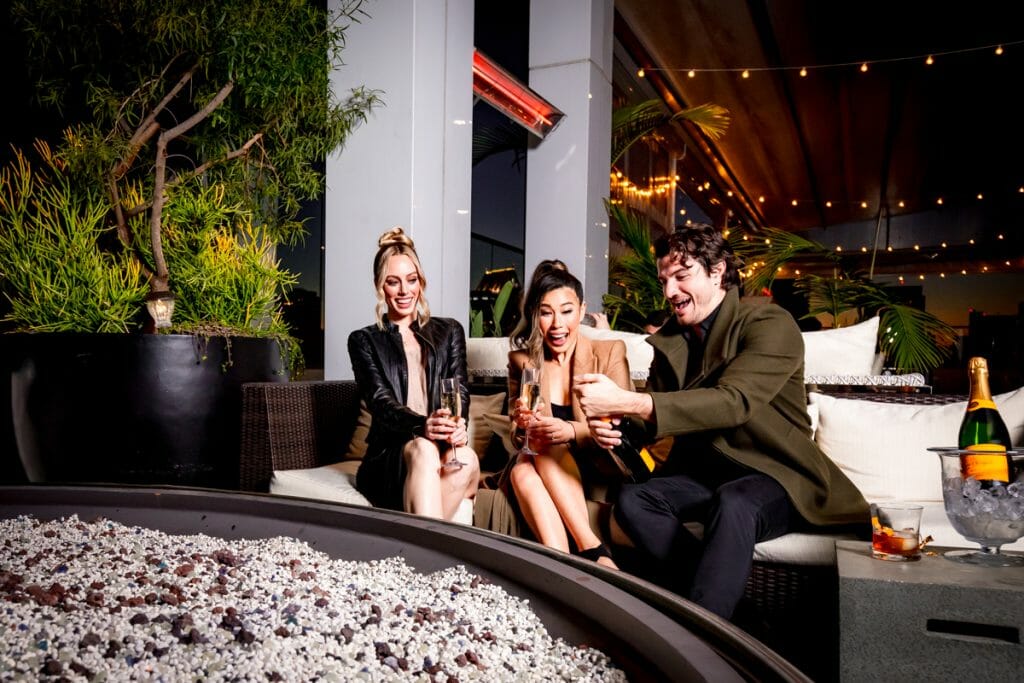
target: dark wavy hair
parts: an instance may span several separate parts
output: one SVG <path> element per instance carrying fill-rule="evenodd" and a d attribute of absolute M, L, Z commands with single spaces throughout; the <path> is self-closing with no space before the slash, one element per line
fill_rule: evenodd
<path fill-rule="evenodd" d="M 513 349 L 526 349 L 531 358 L 538 364 L 543 358 L 543 340 L 540 334 L 537 319 L 540 302 L 546 294 L 557 289 L 568 288 L 574 291 L 582 306 L 584 299 L 583 286 L 579 279 L 570 273 L 564 263 L 555 259 L 541 261 L 532 275 L 528 289 L 523 299 L 522 312 L 519 322 L 510 336 L 510 344 Z"/>
<path fill-rule="evenodd" d="M 725 271 L 722 278 L 722 288 L 727 290 L 740 285 L 739 271 L 742 264 L 721 232 L 712 226 L 704 224 L 690 226 L 677 226 L 674 232 L 657 239 L 653 245 L 655 257 L 659 259 L 671 255 L 674 262 L 685 263 L 689 258 L 701 264 L 706 273 L 710 273 L 711 268 L 723 261 L 725 265 Z"/>

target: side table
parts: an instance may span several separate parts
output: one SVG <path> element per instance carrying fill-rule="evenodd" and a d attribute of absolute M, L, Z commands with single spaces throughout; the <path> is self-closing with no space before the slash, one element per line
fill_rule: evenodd
<path fill-rule="evenodd" d="M 1024 569 L 974 566 L 951 561 L 941 556 L 948 548 L 926 548 L 926 555 L 914 562 L 889 562 L 872 558 L 869 542 L 836 541 L 839 588 L 840 632 L 840 676 L 842 681 L 953 680 L 1020 681 L 1024 665 Z"/>

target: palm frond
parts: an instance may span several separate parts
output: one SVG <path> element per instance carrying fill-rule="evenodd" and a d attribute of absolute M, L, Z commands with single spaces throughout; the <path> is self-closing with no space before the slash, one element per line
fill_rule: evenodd
<path fill-rule="evenodd" d="M 513 163 L 518 165 L 524 157 L 528 144 L 528 133 L 524 128 L 508 120 L 504 120 L 493 126 L 482 127 L 474 132 L 472 144 L 472 164 L 475 165 L 491 156 L 508 151 L 516 152 Z"/>
<path fill-rule="evenodd" d="M 734 252 L 744 260 L 744 287 L 747 293 L 758 293 L 765 289 L 770 289 L 781 267 L 797 256 L 832 264 L 839 270 L 837 274 L 850 275 L 842 269 L 842 261 L 836 253 L 819 243 L 796 234 L 773 228 L 766 228 L 756 236 L 744 239 L 740 232 L 730 233 L 729 240 Z"/>
<path fill-rule="evenodd" d="M 721 106 L 708 103 L 685 109 L 672 115 L 667 113 L 661 100 L 653 99 L 638 104 L 615 109 L 612 114 L 612 135 L 611 164 L 615 164 L 629 146 L 660 127 L 672 121 L 689 121 L 695 125 L 706 135 L 712 139 L 718 139 L 723 135 L 730 122 L 728 111 Z"/>

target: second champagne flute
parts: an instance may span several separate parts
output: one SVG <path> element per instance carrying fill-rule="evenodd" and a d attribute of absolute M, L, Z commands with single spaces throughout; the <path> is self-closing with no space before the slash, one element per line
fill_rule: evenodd
<path fill-rule="evenodd" d="M 541 372 L 539 368 L 525 367 L 522 372 L 520 392 L 520 397 L 524 406 L 532 415 L 539 409 L 542 403 L 541 396 L 540 380 Z M 529 447 L 529 434 L 527 429 L 524 438 L 524 443 L 519 452 L 530 455 L 536 455 L 537 453 Z"/>
<path fill-rule="evenodd" d="M 445 378 L 441 380 L 441 407 L 449 410 L 451 416 L 451 420 L 456 424 L 461 414 L 461 395 L 459 382 L 454 378 Z M 451 453 L 442 466 L 448 468 L 460 468 L 466 464 L 458 460 L 456 446 L 452 444 L 451 449 Z"/>

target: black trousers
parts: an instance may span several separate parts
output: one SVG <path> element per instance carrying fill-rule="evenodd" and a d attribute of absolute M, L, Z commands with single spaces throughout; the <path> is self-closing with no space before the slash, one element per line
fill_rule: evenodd
<path fill-rule="evenodd" d="M 644 483 L 624 486 L 614 507 L 616 520 L 633 541 L 652 561 L 651 579 L 724 618 L 731 619 L 743 592 L 752 567 L 752 554 L 756 543 L 778 537 L 795 529 L 803 521 L 776 480 L 759 473 L 749 473 L 709 486 L 686 474 L 657 477 Z M 703 522 L 703 539 L 698 539 L 682 523 Z"/>

